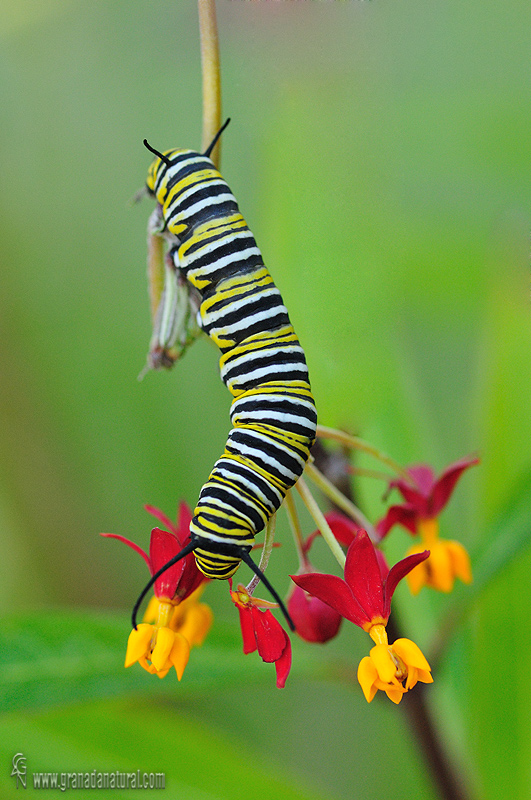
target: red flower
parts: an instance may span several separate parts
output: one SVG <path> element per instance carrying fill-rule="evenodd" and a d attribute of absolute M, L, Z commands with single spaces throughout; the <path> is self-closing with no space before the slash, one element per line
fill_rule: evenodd
<path fill-rule="evenodd" d="M 400 524 L 415 535 L 418 531 L 418 524 L 421 519 L 433 519 L 439 515 L 448 502 L 459 479 L 464 471 L 470 467 L 479 463 L 479 458 L 471 456 L 459 460 L 449 465 L 437 480 L 431 467 L 425 464 L 414 466 L 406 469 L 411 478 L 410 482 L 402 478 L 389 482 L 389 489 L 398 488 L 406 503 L 391 506 L 388 510 L 386 515 L 377 525 L 377 529 L 381 537 L 385 536 L 390 529 L 396 524 Z"/>
<path fill-rule="evenodd" d="M 457 541 L 440 539 L 438 516 L 449 500 L 458 480 L 464 471 L 471 466 L 480 462 L 477 457 L 466 457 L 448 466 L 437 480 L 429 465 L 418 465 L 407 470 L 412 482 L 401 479 L 390 482 L 389 489 L 396 487 L 404 497 L 405 503 L 391 506 L 386 515 L 376 526 L 381 538 L 396 524 L 400 524 L 412 533 L 420 535 L 422 543 L 409 549 L 409 554 L 416 553 L 428 547 L 431 554 L 428 561 L 408 576 L 408 583 L 413 594 L 417 594 L 424 585 L 445 592 L 451 592 L 456 576 L 466 583 L 472 583 L 472 575 L 469 556 L 465 548 Z"/>
<path fill-rule="evenodd" d="M 201 587 L 207 579 L 196 567 L 194 556 L 190 554 L 165 571 L 154 583 L 155 597 L 150 601 L 142 623 L 130 633 L 124 666 L 130 666 L 138 661 L 145 670 L 162 678 L 174 667 L 180 680 L 189 658 L 191 648 L 202 644 L 212 622 L 212 612 L 208 606 L 199 602 Z M 139 546 L 120 535 L 103 533 L 102 536 L 119 540 L 141 555 L 153 576 L 190 541 L 189 527 L 192 515 L 187 505 L 182 502 L 179 507 L 178 521 L 176 526 L 160 511 L 150 506 L 145 506 L 147 510 L 169 528 L 170 532 L 155 528 L 151 534 L 149 555 Z"/>
<path fill-rule="evenodd" d="M 393 702 L 398 703 L 404 694 L 419 681 L 428 683 L 432 681 L 429 665 L 417 646 L 408 639 L 400 639 L 393 645 L 389 645 L 385 628 L 390 614 L 391 599 L 399 581 L 430 555 L 428 551 L 409 556 L 396 564 L 389 570 L 382 556 L 378 555 L 367 533 L 361 529 L 348 549 L 343 580 L 336 576 L 317 573 L 291 576 L 293 581 L 307 592 L 323 601 L 340 614 L 368 632 L 375 643 L 370 652 L 370 657 L 363 658 L 358 671 L 358 678 L 368 703 L 372 700 L 378 689 L 382 689 Z"/>
<path fill-rule="evenodd" d="M 239 584 L 236 591 L 232 591 L 232 581 L 229 580 L 231 597 L 239 612 L 242 633 L 244 654 L 248 654 L 257 650 L 264 662 L 275 663 L 277 678 L 276 684 L 278 688 L 284 688 L 291 666 L 291 644 L 288 636 L 280 624 L 272 614 L 269 608 L 276 607 L 273 603 L 250 596 L 243 585 Z M 262 612 L 259 607 L 268 608 Z"/>

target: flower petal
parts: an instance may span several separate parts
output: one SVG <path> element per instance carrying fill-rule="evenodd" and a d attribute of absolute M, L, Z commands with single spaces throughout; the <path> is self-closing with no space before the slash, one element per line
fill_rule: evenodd
<path fill-rule="evenodd" d="M 385 687 L 384 690 L 387 696 L 393 703 L 398 704 L 400 703 L 403 696 L 406 690 L 400 686 L 398 687 Z"/>
<path fill-rule="evenodd" d="M 179 633 L 186 638 L 191 646 L 200 646 L 203 642 L 212 624 L 213 618 L 213 614 L 211 609 L 207 604 L 201 603 L 196 603 L 187 610 L 183 623 L 179 629 Z"/>
<path fill-rule="evenodd" d="M 407 582 L 410 590 L 413 595 L 417 595 L 419 593 L 423 586 L 427 585 L 429 577 L 427 561 L 416 566 L 407 576 Z M 408 552 L 413 555 L 413 551 L 422 552 L 422 545 L 412 548 Z"/>
<path fill-rule="evenodd" d="M 175 534 L 164 531 L 158 528 L 154 528 L 151 533 L 150 548 L 150 555 L 152 567 L 152 574 L 154 574 L 179 553 L 182 548 Z M 166 570 L 157 580 L 154 587 L 157 597 L 165 597 L 172 599 L 175 594 L 185 566 L 185 558 L 181 560 Z"/>
<path fill-rule="evenodd" d="M 137 630 L 133 629 L 129 635 L 125 660 L 125 666 L 126 668 L 137 662 L 141 657 L 145 655 L 148 649 L 153 631 L 153 625 L 142 623 L 137 626 Z"/>
<path fill-rule="evenodd" d="M 253 652 L 257 649 L 257 643 L 255 635 L 253 619 L 250 607 L 243 607 L 237 604 L 237 609 L 239 614 L 243 643 L 243 650 L 244 654 L 249 654 Z"/>
<path fill-rule="evenodd" d="M 431 669 L 427 661 L 419 647 L 412 641 L 406 638 L 400 638 L 395 641 L 392 646 L 392 649 L 407 666 L 412 666 L 425 671 L 430 672 Z"/>
<path fill-rule="evenodd" d="M 190 654 L 190 645 L 186 637 L 176 632 L 173 645 L 169 654 L 169 659 L 175 668 L 179 682 L 181 679 L 185 668 L 188 662 Z"/>
<path fill-rule="evenodd" d="M 437 545 L 432 546 L 430 558 L 427 563 L 428 579 L 427 584 L 431 587 L 447 593 L 452 590 L 454 582 L 454 575 L 450 555 L 444 543 L 441 540 Z"/>
<path fill-rule="evenodd" d="M 469 554 L 461 543 L 451 540 L 446 540 L 445 544 L 450 557 L 451 562 L 454 575 L 459 578 L 465 583 L 468 584 L 472 583 L 472 574 Z"/>
<path fill-rule="evenodd" d="M 380 537 L 383 538 L 395 524 L 399 524 L 406 528 L 412 534 L 416 534 L 416 525 L 419 515 L 415 506 L 410 504 L 398 504 L 390 507 L 387 512 L 385 517 L 376 524 L 376 529 Z"/>
<path fill-rule="evenodd" d="M 158 671 L 163 669 L 165 665 L 173 646 L 176 634 L 170 628 L 164 627 L 160 627 L 157 632 L 155 646 L 152 651 L 151 660 L 152 663 Z"/>
<path fill-rule="evenodd" d="M 393 682 L 395 678 L 396 666 L 391 657 L 388 646 L 383 644 L 373 646 L 370 652 L 370 657 L 375 667 L 381 681 L 387 684 Z"/>
<path fill-rule="evenodd" d="M 118 540 L 122 542 L 128 546 L 140 555 L 145 561 L 149 569 L 151 570 L 151 565 L 149 557 L 145 551 L 140 547 L 128 539 L 120 535 L 115 534 L 111 533 L 101 533 L 100 535 L 106 538 L 113 538 Z"/>
<path fill-rule="evenodd" d="M 430 468 L 426 465 L 418 465 L 420 466 L 410 468 L 406 471 L 412 476 L 412 481 L 408 481 L 402 478 L 389 482 L 389 488 L 397 488 L 402 495 L 408 506 L 412 508 L 421 516 L 427 516 L 426 512 L 427 506 L 427 498 L 429 491 L 423 491 L 416 481 L 415 474 L 418 473 L 421 478 L 421 483 L 426 490 L 428 486 L 428 473 L 424 470 L 429 470 L 430 474 L 434 477 Z M 421 476 L 420 470 L 423 471 Z"/>
<path fill-rule="evenodd" d="M 423 551 L 411 554 L 394 565 L 389 572 L 384 584 L 384 594 L 385 602 L 384 609 L 385 613 L 383 615 L 386 619 L 390 613 L 391 600 L 398 583 L 419 564 L 426 560 L 430 555 L 430 550 L 423 550 Z"/>
<path fill-rule="evenodd" d="M 309 573 L 301 575 L 290 576 L 295 583 L 311 595 L 318 598 L 335 610 L 342 616 L 361 627 L 370 622 L 370 618 L 354 596 L 346 582 L 337 576 L 318 573 Z"/>
<path fill-rule="evenodd" d="M 151 505 L 145 505 L 144 508 L 145 510 L 161 522 L 165 528 L 172 532 L 176 534 L 176 527 L 174 523 L 159 509 Z"/>
<path fill-rule="evenodd" d="M 185 545 L 190 534 L 190 526 L 192 519 L 192 512 L 189 506 L 184 502 L 180 502 L 178 510 L 177 525 L 177 529 L 174 531 L 179 539 L 181 546 Z"/>
<path fill-rule="evenodd" d="M 454 489 L 457 482 L 464 471 L 470 467 L 479 463 L 479 458 L 472 456 L 468 456 L 457 461 L 448 466 L 441 475 L 435 484 L 431 493 L 430 504 L 430 512 L 427 516 L 437 516 L 447 503 Z"/>
<path fill-rule="evenodd" d="M 251 610 L 254 627 L 257 646 L 259 654 L 265 662 L 270 663 L 277 661 L 281 656 L 285 649 L 287 636 L 279 623 L 269 610 L 263 612 L 253 606 Z"/>
<path fill-rule="evenodd" d="M 423 497 L 427 497 L 431 494 L 436 481 L 435 474 L 431 467 L 426 464 L 418 464 L 408 468 L 407 471 L 410 474 Z"/>
<path fill-rule="evenodd" d="M 360 530 L 348 550 L 345 567 L 345 580 L 356 599 L 365 612 L 369 619 L 385 617 L 382 575 L 380 569 L 374 546 L 365 530 Z"/>
<path fill-rule="evenodd" d="M 276 684 L 277 688 L 284 688 L 288 676 L 290 671 L 292 659 L 291 648 L 291 643 L 287 634 L 285 634 L 285 639 L 286 641 L 284 650 L 280 658 L 276 660 L 275 664 L 277 679 Z"/>
<path fill-rule="evenodd" d="M 360 662 L 357 673 L 357 677 L 363 691 L 365 697 L 368 703 L 372 701 L 377 692 L 377 688 L 375 684 L 378 674 L 375 666 L 370 657 L 366 656 Z"/>

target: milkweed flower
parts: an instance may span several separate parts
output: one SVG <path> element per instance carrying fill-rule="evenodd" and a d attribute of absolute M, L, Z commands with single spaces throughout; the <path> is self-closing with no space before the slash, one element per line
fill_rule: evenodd
<path fill-rule="evenodd" d="M 394 703 L 399 703 L 404 693 L 415 686 L 418 681 L 428 683 L 432 682 L 430 667 L 417 645 L 408 639 L 399 639 L 390 646 L 388 642 L 386 628 L 390 613 L 391 600 L 398 583 L 415 567 L 429 557 L 429 551 L 408 556 L 389 569 L 382 554 L 377 552 L 367 533 L 361 529 L 356 535 L 348 550 L 343 579 L 333 575 L 315 573 L 290 577 L 298 586 L 329 605 L 344 617 L 368 632 L 375 643 L 368 657 L 363 658 L 358 669 L 358 679 L 367 701 L 371 702 L 378 689 L 383 690 Z"/>
<path fill-rule="evenodd" d="M 238 585 L 236 591 L 232 591 L 232 579 L 229 583 L 231 597 L 239 613 L 243 642 L 243 654 L 249 654 L 257 650 L 263 661 L 267 663 L 275 663 L 277 679 L 276 684 L 278 689 L 284 687 L 291 668 L 291 643 L 288 635 L 270 611 L 276 604 L 251 596 L 242 584 Z"/>
<path fill-rule="evenodd" d="M 155 595 L 148 605 L 143 622 L 130 632 L 124 664 L 127 668 L 138 661 L 145 670 L 162 678 L 174 667 L 180 681 L 188 661 L 191 647 L 201 645 L 212 623 L 212 612 L 208 605 L 199 602 L 207 578 L 196 568 L 194 556 L 190 554 L 166 570 L 154 583 Z M 192 515 L 187 505 L 180 503 L 177 526 L 160 511 L 150 506 L 146 506 L 147 510 L 170 528 L 170 532 L 155 528 L 151 533 L 149 555 L 139 546 L 122 536 L 115 534 L 100 534 L 103 536 L 119 540 L 141 555 L 153 576 L 190 541 L 189 527 Z"/>
<path fill-rule="evenodd" d="M 437 480 L 429 465 L 422 464 L 409 468 L 410 481 L 400 478 L 389 483 L 389 489 L 397 488 L 406 502 L 390 506 L 386 515 L 376 526 L 381 538 L 396 524 L 400 524 L 413 534 L 419 534 L 422 540 L 420 544 L 409 549 L 408 554 L 414 554 L 428 548 L 431 553 L 429 560 L 424 562 L 409 574 L 407 580 L 413 594 L 417 594 L 424 585 L 449 593 L 453 587 L 455 578 L 459 578 L 465 583 L 472 583 L 472 576 L 469 556 L 463 545 L 457 541 L 440 539 L 438 516 L 448 502 L 459 479 L 465 470 L 480 462 L 477 457 L 467 457 L 449 465 Z"/>

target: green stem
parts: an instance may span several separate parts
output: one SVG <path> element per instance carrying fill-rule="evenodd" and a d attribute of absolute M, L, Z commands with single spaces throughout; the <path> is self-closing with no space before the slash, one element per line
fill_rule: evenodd
<path fill-rule="evenodd" d="M 344 511 L 349 516 L 361 527 L 365 529 L 373 542 L 378 542 L 379 538 L 377 533 L 374 527 L 360 509 L 344 496 L 329 479 L 324 476 L 313 464 L 308 463 L 305 469 L 305 473 L 315 484 L 333 503 Z"/>
<path fill-rule="evenodd" d="M 294 538 L 299 560 L 300 568 L 304 568 L 307 564 L 308 560 L 304 551 L 304 542 L 300 523 L 291 489 L 287 493 L 284 502 L 289 524 Z"/>
<path fill-rule="evenodd" d="M 319 425 L 317 427 L 317 437 L 324 438 L 328 438 L 337 441 L 350 448 L 365 452 L 389 467 L 395 472 L 411 483 L 412 479 L 408 472 L 397 462 L 389 456 L 379 450 L 374 446 L 362 439 L 350 435 L 342 431 Z"/>
<path fill-rule="evenodd" d="M 202 150 L 206 150 L 221 126 L 221 81 L 220 62 L 215 0 L 198 0 L 198 4 L 202 74 L 203 117 L 202 138 Z M 210 156 L 215 166 L 219 169 L 220 157 L 220 142 L 218 141 Z"/>
<path fill-rule="evenodd" d="M 259 564 L 259 568 L 262 572 L 266 571 L 269 561 L 271 553 L 273 548 L 276 522 L 276 513 L 268 521 L 265 530 L 264 543 Z M 261 579 L 255 574 L 246 588 L 249 595 L 252 595 L 259 583 Z"/>
<path fill-rule="evenodd" d="M 334 536 L 324 516 L 304 480 L 300 478 L 295 486 L 321 534 L 341 568 L 344 569 L 346 557 L 343 551 Z"/>

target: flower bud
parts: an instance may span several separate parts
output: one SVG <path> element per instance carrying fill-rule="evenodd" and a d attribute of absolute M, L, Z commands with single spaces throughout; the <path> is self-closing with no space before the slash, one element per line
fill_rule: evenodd
<path fill-rule="evenodd" d="M 339 630 L 342 619 L 340 614 L 322 601 L 312 596 L 296 585 L 290 594 L 287 604 L 288 611 L 295 625 L 297 634 L 306 641 L 323 643 L 335 637 Z"/>

